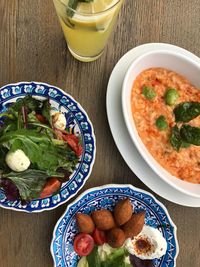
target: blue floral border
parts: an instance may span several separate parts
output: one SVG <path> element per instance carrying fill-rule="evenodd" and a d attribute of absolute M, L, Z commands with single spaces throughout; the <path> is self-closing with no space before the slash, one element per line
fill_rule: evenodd
<path fill-rule="evenodd" d="M 176 266 L 176 259 L 179 249 L 176 234 L 176 227 L 171 220 L 165 207 L 151 195 L 144 191 L 133 187 L 130 185 L 109 185 L 103 187 L 91 189 L 82 194 L 79 198 L 69 205 L 64 214 L 55 227 L 51 247 L 51 251 L 54 261 L 55 267 L 76 267 L 77 265 L 78 257 L 73 248 L 73 241 L 74 237 L 77 233 L 75 218 L 75 213 L 80 212 L 89 213 L 96 209 L 104 208 L 112 210 L 117 201 L 126 197 L 130 198 L 136 212 L 142 210 L 146 210 L 146 224 L 150 225 L 153 227 L 158 228 L 166 239 L 168 244 L 167 253 L 162 258 L 154 260 L 154 267 L 172 267 Z"/>
<path fill-rule="evenodd" d="M 92 124 L 83 108 L 69 95 L 60 89 L 54 86 L 44 83 L 30 82 L 23 82 L 16 84 L 10 84 L 5 86 L 0 89 L 0 113 L 6 110 L 8 103 L 13 101 L 28 94 L 41 97 L 48 97 L 51 101 L 55 101 L 59 106 L 59 108 L 64 107 L 67 111 L 67 117 L 77 125 L 80 131 L 83 144 L 83 151 L 84 151 L 79 164 L 76 169 L 71 176 L 69 181 L 62 187 L 59 193 L 50 197 L 43 199 L 38 199 L 34 200 L 27 204 L 22 204 L 21 201 L 16 201 L 12 202 L 7 200 L 4 193 L 2 189 L 0 189 L 0 206 L 5 208 L 28 212 L 39 212 L 52 209 L 64 203 L 74 196 L 83 186 L 88 178 L 90 174 L 95 160 L 96 148 L 96 144 L 94 132 Z"/>

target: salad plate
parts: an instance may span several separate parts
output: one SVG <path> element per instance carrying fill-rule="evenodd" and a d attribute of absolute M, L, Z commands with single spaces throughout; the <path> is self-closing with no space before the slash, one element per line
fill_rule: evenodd
<path fill-rule="evenodd" d="M 179 252 L 179 248 L 176 233 L 177 230 L 168 213 L 167 209 L 152 195 L 143 190 L 136 188 L 131 185 L 119 185 L 111 184 L 100 187 L 92 188 L 86 191 L 77 198 L 74 202 L 69 205 L 63 215 L 56 224 L 51 245 L 51 251 L 53 258 L 55 267 L 76 267 L 79 260 L 78 256 L 75 252 L 73 246 L 73 241 L 78 231 L 75 217 L 76 213 L 84 213 L 88 214 L 97 209 L 107 209 L 112 211 L 116 203 L 120 200 L 128 197 L 133 205 L 136 212 L 140 212 L 142 210 L 146 210 L 145 224 L 158 229 L 167 241 L 167 251 L 165 255 L 158 259 L 153 260 L 154 266 L 157 267 L 172 267 L 176 266 L 176 258 Z"/>
<path fill-rule="evenodd" d="M 114 68 L 110 77 L 107 89 L 107 112 L 108 120 L 112 135 L 120 153 L 129 167 L 137 176 L 142 182 L 157 194 L 162 197 L 174 203 L 185 206 L 194 207 L 200 207 L 200 200 L 195 197 L 187 195 L 179 191 L 168 184 L 157 175 L 149 166 L 144 160 L 138 151 L 131 138 L 129 134 L 123 117 L 121 100 L 122 86 L 125 74 L 131 63 L 140 56 L 144 55 L 146 53 L 153 51 L 163 50 L 175 52 L 182 54 L 188 57 L 192 60 L 200 64 L 200 58 L 199 58 L 190 52 L 186 50 L 176 46 L 168 44 L 156 43 L 148 43 L 134 48 L 126 53 L 118 62 Z"/>
<path fill-rule="evenodd" d="M 11 209 L 18 211 L 31 212 L 40 212 L 46 210 L 51 210 L 64 203 L 74 196 L 82 188 L 89 177 L 95 160 L 96 148 L 95 137 L 93 127 L 86 113 L 79 103 L 71 96 L 62 90 L 54 86 L 45 83 L 35 82 L 21 82 L 19 83 L 6 85 L 0 89 L 0 113 L 4 113 L 11 104 L 28 95 L 39 100 L 48 99 L 53 110 L 63 113 L 66 119 L 67 127 L 73 135 L 79 136 L 82 144 L 82 153 L 75 168 L 71 174 L 67 182 L 64 182 L 59 192 L 48 197 L 40 198 L 26 202 L 19 200 L 11 201 L 6 198 L 5 191 L 0 188 L 0 207 Z M 1 119 L 0 123 L 3 123 Z M 47 158 L 48 156 L 48 150 L 47 152 Z"/>

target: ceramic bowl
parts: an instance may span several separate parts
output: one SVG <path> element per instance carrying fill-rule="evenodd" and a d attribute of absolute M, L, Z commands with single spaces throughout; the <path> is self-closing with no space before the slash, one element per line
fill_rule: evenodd
<path fill-rule="evenodd" d="M 83 186 L 89 177 L 95 160 L 96 147 L 93 126 L 89 119 L 87 114 L 81 106 L 73 97 L 56 87 L 45 83 L 31 82 L 23 82 L 15 84 L 10 84 L 5 86 L 0 89 L 0 113 L 5 111 L 9 105 L 28 94 L 35 97 L 42 98 L 49 98 L 51 105 L 54 110 L 59 110 L 65 114 L 67 122 L 67 126 L 71 129 L 72 133 L 78 134 L 81 138 L 83 145 L 83 153 L 74 171 L 71 175 L 68 182 L 63 184 L 59 193 L 43 199 L 36 199 L 25 204 L 20 201 L 8 201 L 4 193 L 3 189 L 0 189 L 0 206 L 4 208 L 18 210 L 16 211 L 35 212 L 40 212 L 46 210 L 51 210 L 64 203 L 74 196 Z"/>
<path fill-rule="evenodd" d="M 169 69 L 174 71 L 178 73 L 183 76 L 191 82 L 195 87 L 200 88 L 200 65 L 196 62 L 184 55 L 170 51 L 161 50 L 159 51 L 157 50 L 144 54 L 133 61 L 127 71 L 123 82 L 122 93 L 122 107 L 124 119 L 129 133 L 133 142 L 144 159 L 158 176 L 166 182 L 178 190 L 188 195 L 195 197 L 200 198 L 200 185 L 187 182 L 181 180 L 173 176 L 162 167 L 153 157 L 148 151 L 138 134 L 134 121 L 132 114 L 131 107 L 131 94 L 132 88 L 134 81 L 139 74 L 146 69 L 155 67 L 159 67 Z"/>
<path fill-rule="evenodd" d="M 145 224 L 149 225 L 160 230 L 167 241 L 167 251 L 165 255 L 159 259 L 154 259 L 154 267 L 172 267 L 176 266 L 176 260 L 179 250 L 179 248 L 176 233 L 176 227 L 169 215 L 167 210 L 162 203 L 161 203 L 152 195 L 143 190 L 134 187 L 130 185 L 121 185 L 111 184 L 100 187 L 92 188 L 86 191 L 77 198 L 74 202 L 69 205 L 63 215 L 56 224 L 51 245 L 51 251 L 54 262 L 54 267 L 77 267 L 79 259 L 73 248 L 73 241 L 75 236 L 78 232 L 76 224 L 75 216 L 77 212 L 80 212 L 88 214 L 97 209 L 107 209 L 112 211 L 117 202 L 120 200 L 128 197 L 130 199 L 135 211 L 138 212 L 144 210 L 146 211 Z"/>

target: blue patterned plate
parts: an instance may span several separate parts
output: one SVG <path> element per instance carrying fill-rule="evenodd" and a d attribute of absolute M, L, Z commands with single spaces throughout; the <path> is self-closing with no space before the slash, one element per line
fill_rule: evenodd
<path fill-rule="evenodd" d="M 5 208 L 28 212 L 39 212 L 52 209 L 64 203 L 74 196 L 83 186 L 91 173 L 95 158 L 96 149 L 95 144 L 95 138 L 92 125 L 84 109 L 69 95 L 57 87 L 49 85 L 45 83 L 29 82 L 22 82 L 20 83 L 7 85 L 0 89 L 0 113 L 5 111 L 10 104 L 18 99 L 23 97 L 28 94 L 40 98 L 40 99 L 49 97 L 53 109 L 58 110 L 66 114 L 67 125 L 72 131 L 72 132 L 80 135 L 83 145 L 83 154 L 76 168 L 70 177 L 69 181 L 62 185 L 62 187 L 59 193 L 50 197 L 43 199 L 36 199 L 27 204 L 22 204 L 21 201 L 16 201 L 12 202 L 7 200 L 5 196 L 4 191 L 0 188 L 0 206 Z"/>
<path fill-rule="evenodd" d="M 167 252 L 162 258 L 154 260 L 154 267 L 176 267 L 176 260 L 179 250 L 176 234 L 177 229 L 170 217 L 166 208 L 152 195 L 142 190 L 129 185 L 111 185 L 113 184 L 90 189 L 82 194 L 72 203 L 68 207 L 63 215 L 56 224 L 51 245 L 51 251 L 53 258 L 55 267 L 76 267 L 79 259 L 73 248 L 73 241 L 77 231 L 75 217 L 76 212 L 89 213 L 94 210 L 103 208 L 111 210 L 119 200 L 129 196 L 135 211 L 146 210 L 146 214 L 145 223 L 160 230 L 168 243 Z"/>

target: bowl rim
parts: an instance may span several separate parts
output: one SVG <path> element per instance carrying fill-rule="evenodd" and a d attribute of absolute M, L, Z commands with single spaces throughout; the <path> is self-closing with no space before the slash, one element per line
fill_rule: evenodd
<path fill-rule="evenodd" d="M 139 136 L 133 117 L 129 118 L 131 108 L 130 105 L 130 100 L 127 105 L 127 93 L 130 87 L 127 84 L 133 69 L 136 64 L 142 60 L 149 56 L 153 55 L 157 55 L 157 56 L 161 54 L 170 55 L 180 59 L 184 60 L 190 64 L 192 64 L 200 70 L 200 66 L 197 62 L 185 55 L 180 54 L 180 53 L 163 49 L 147 52 L 138 57 L 134 60 L 132 62 L 129 66 L 127 70 L 123 81 L 121 95 L 121 99 L 122 111 L 126 127 L 133 143 L 145 161 L 156 174 L 164 181 L 179 191 L 185 194 L 193 197 L 200 198 L 200 193 L 194 193 L 183 188 L 176 184 L 172 181 L 166 178 L 158 169 L 156 165 L 158 165 L 166 175 L 170 176 L 174 179 L 177 179 L 186 184 L 190 185 L 195 185 L 200 187 L 200 185 L 181 180 L 175 176 L 172 175 L 160 165 L 154 157 L 149 152 Z M 152 159 L 155 164 L 151 163 Z"/>
<path fill-rule="evenodd" d="M 151 193 L 145 190 L 136 187 L 130 184 L 114 184 L 110 183 L 112 184 L 108 184 L 90 188 L 81 193 L 74 201 L 69 204 L 61 216 L 56 223 L 53 231 L 52 238 L 50 246 L 50 252 L 53 259 L 54 265 L 54 267 L 56 267 L 55 254 L 53 248 L 54 241 L 56 237 L 56 231 L 60 223 L 64 218 L 71 207 L 83 198 L 88 194 L 93 191 L 99 191 L 104 189 L 113 188 L 127 188 L 127 187 L 134 191 L 135 191 L 149 195 L 164 211 L 167 216 L 168 219 L 173 228 L 174 232 L 174 236 L 176 247 L 176 254 L 174 258 L 174 267 L 176 267 L 176 261 L 180 250 L 177 235 L 177 227 L 176 225 L 171 218 L 171 217 L 165 205 L 161 202 Z"/>
<path fill-rule="evenodd" d="M 13 210 L 19 212 L 24 212 L 29 214 L 34 213 L 40 213 L 46 211 L 50 211 L 59 207 L 67 202 L 76 195 L 77 195 L 80 190 L 84 187 L 92 172 L 94 164 L 95 164 L 96 156 L 96 138 L 94 128 L 92 123 L 86 111 L 78 101 L 72 96 L 59 87 L 48 83 L 35 81 L 22 81 L 14 83 L 9 83 L 0 87 L 0 92 L 8 87 L 17 86 L 24 84 L 29 85 L 33 84 L 38 85 L 44 85 L 50 88 L 57 89 L 57 90 L 62 92 L 63 94 L 64 95 L 68 97 L 77 104 L 78 108 L 83 112 L 86 117 L 86 118 L 90 125 L 91 129 L 91 134 L 93 138 L 94 143 L 93 152 L 93 156 L 92 160 L 90 164 L 90 168 L 88 173 L 84 179 L 84 180 L 81 186 L 72 194 L 63 201 L 61 201 L 53 206 L 51 207 L 44 207 L 38 210 L 38 209 L 31 210 L 23 209 L 19 209 L 14 206 L 4 206 L 0 201 L 0 208 L 3 208 L 9 210 Z M 5 101 L 0 101 L 0 103 L 1 103 Z M 51 194 L 50 199 L 52 196 Z"/>

